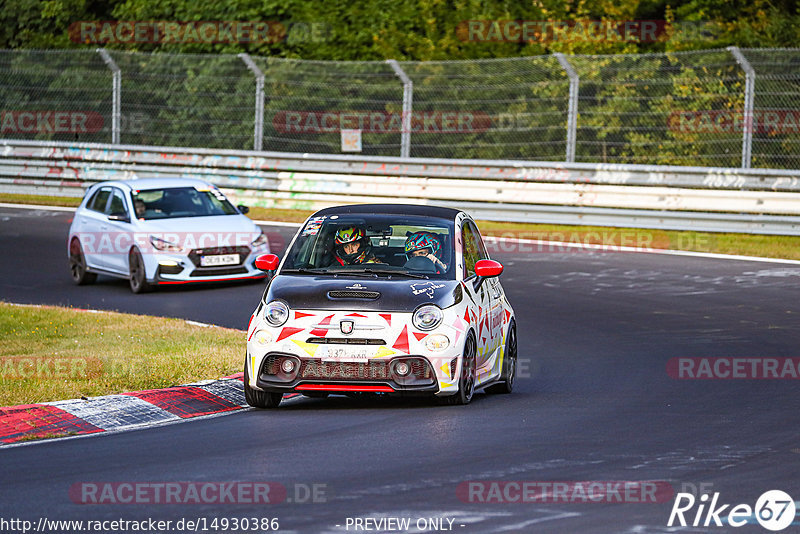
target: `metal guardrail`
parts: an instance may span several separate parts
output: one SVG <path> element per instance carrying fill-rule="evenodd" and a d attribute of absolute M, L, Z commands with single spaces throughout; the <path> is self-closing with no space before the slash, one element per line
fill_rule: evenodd
<path fill-rule="evenodd" d="M 0 192 L 28 192 L 80 196 L 87 185 L 101 180 L 177 176 L 205 179 L 227 190 L 233 196 L 254 205 L 306 209 L 351 202 L 408 202 L 458 206 L 468 210 L 476 217 L 489 220 L 795 235 L 800 235 L 800 171 L 557 163 L 475 160 L 408 159 L 396 158 L 111 145 L 0 140 Z"/>

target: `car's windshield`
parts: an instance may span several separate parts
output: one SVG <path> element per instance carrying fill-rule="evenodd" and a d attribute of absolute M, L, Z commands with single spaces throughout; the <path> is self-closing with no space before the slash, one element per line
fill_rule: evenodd
<path fill-rule="evenodd" d="M 287 256 L 282 268 L 283 273 L 343 274 L 390 275 L 455 279 L 453 245 L 453 222 L 445 219 L 391 214 L 348 214 L 313 217 L 301 229 Z"/>
<path fill-rule="evenodd" d="M 154 219 L 226 215 L 238 213 L 236 209 L 217 188 L 200 187 L 178 187 L 158 189 L 135 190 L 131 193 L 137 218 L 149 220 Z"/>

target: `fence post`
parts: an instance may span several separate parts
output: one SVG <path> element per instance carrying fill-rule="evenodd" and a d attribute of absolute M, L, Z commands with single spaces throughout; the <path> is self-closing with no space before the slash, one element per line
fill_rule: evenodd
<path fill-rule="evenodd" d="M 248 68 L 256 77 L 256 96 L 255 107 L 254 130 L 254 150 L 259 151 L 263 150 L 263 129 L 264 107 L 264 75 L 260 68 L 255 64 L 247 53 L 241 53 L 237 55 L 245 63 Z"/>
<path fill-rule="evenodd" d="M 412 122 L 413 81 L 407 75 L 396 60 L 390 59 L 386 61 L 403 83 L 403 97 L 402 110 L 403 118 L 402 122 L 401 147 L 401 158 L 410 158 L 410 137 Z"/>
<path fill-rule="evenodd" d="M 113 59 L 109 54 L 105 48 L 98 48 L 97 51 L 105 63 L 112 72 L 112 144 L 120 144 L 121 101 L 121 71 Z"/>
<path fill-rule="evenodd" d="M 746 169 L 751 167 L 752 136 L 754 125 L 754 98 L 755 72 L 749 62 L 737 46 L 732 46 L 727 48 L 732 54 L 740 66 L 744 71 L 746 76 L 743 126 L 742 159 L 741 167 Z"/>
<path fill-rule="evenodd" d="M 560 53 L 554 53 L 557 59 L 569 78 L 569 96 L 567 126 L 566 155 L 566 161 L 572 164 L 575 160 L 577 120 L 578 105 L 579 83 L 579 76 L 564 54 Z"/>

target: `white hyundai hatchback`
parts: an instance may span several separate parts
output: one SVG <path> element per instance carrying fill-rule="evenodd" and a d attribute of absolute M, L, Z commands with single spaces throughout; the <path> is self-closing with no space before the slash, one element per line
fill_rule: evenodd
<path fill-rule="evenodd" d="M 255 257 L 269 252 L 268 239 L 262 230 L 245 215 L 247 207 L 233 205 L 215 186 L 201 180 L 171 178 L 100 182 L 89 188 L 76 212 L 69 232 L 68 247 L 70 274 L 76 285 L 92 284 L 99 273 L 128 279 L 133 293 L 141 293 L 160 285 L 182 284 L 265 278 L 265 273 L 255 267 Z"/>

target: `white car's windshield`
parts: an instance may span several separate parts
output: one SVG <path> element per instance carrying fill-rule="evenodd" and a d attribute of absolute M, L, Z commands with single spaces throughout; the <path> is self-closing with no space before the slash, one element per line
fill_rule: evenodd
<path fill-rule="evenodd" d="M 455 278 L 453 246 L 453 222 L 443 219 L 414 216 L 399 216 L 395 214 L 349 214 L 314 217 L 305 224 L 287 255 L 282 272 L 325 274 L 342 273 L 397 274 L 428 278 Z"/>
<path fill-rule="evenodd" d="M 220 191 L 215 188 L 187 187 L 177 187 L 173 188 L 152 189 L 133 191 L 132 196 L 137 218 L 149 220 L 154 219 L 227 215 L 238 213 L 237 209 L 230 203 Z"/>

